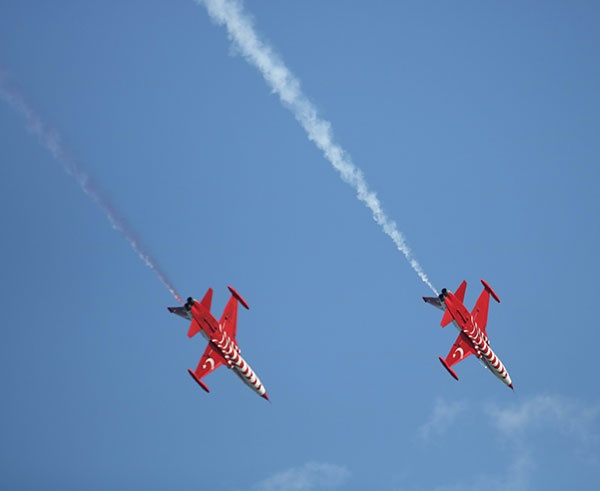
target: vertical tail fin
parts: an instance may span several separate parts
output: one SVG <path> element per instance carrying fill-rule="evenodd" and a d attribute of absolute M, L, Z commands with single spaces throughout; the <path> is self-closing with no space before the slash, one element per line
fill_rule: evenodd
<path fill-rule="evenodd" d="M 460 302 L 464 304 L 464 299 L 467 285 L 467 281 L 463 281 L 459 286 L 454 294 L 454 295 Z M 452 320 L 452 316 L 448 310 L 446 309 L 443 317 L 441 322 L 441 326 L 444 327 L 449 324 Z"/>
<path fill-rule="evenodd" d="M 209 288 L 200 303 L 205 309 L 210 312 L 211 305 L 213 292 L 212 288 Z M 202 329 L 198 323 L 195 319 L 192 319 L 187 335 L 190 338 L 197 334 Z"/>
<path fill-rule="evenodd" d="M 211 308 L 211 307 L 213 291 L 212 288 L 209 288 L 206 293 L 201 302 L 200 302 L 202 306 L 204 306 L 209 312 Z"/>
<path fill-rule="evenodd" d="M 454 293 L 454 295 L 460 302 L 464 304 L 464 299 L 467 285 L 467 281 L 463 281 Z"/>

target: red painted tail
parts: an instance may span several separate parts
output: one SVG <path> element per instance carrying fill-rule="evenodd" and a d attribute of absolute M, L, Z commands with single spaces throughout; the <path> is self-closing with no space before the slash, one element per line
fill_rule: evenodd
<path fill-rule="evenodd" d="M 463 281 L 458 288 L 454 294 L 454 295 L 460 302 L 464 304 L 464 299 L 467 285 L 467 281 Z M 448 310 L 446 310 L 443 317 L 441 322 L 441 326 L 444 327 L 449 324 L 452 320 L 452 316 Z"/>
<path fill-rule="evenodd" d="M 210 311 L 213 291 L 210 287 L 200 303 L 209 313 Z M 200 332 L 201 328 L 197 321 L 194 318 L 191 323 L 187 334 L 190 338 Z"/>

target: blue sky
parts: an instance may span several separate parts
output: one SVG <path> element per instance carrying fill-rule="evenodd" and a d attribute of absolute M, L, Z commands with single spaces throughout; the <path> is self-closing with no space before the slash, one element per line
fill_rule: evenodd
<path fill-rule="evenodd" d="M 500 490 L 595 489 L 600 483 L 600 396 L 595 349 L 600 340 L 595 310 L 600 261 L 597 257 L 600 178 L 599 8 L 591 2 L 506 3 L 502 2 L 244 2 L 241 11 L 273 61 L 298 81 L 300 105 L 282 103 L 277 89 L 202 2 L 127 2 L 120 6 L 63 1 L 60 8 L 36 1 L 0 2 L 0 40 L 2 161 L 0 184 L 3 270 L 1 292 L 3 326 L 0 485 L 8 489 L 206 489 L 248 491 L 297 490 Z M 329 143 L 364 173 L 365 179 L 436 289 L 469 281 L 466 304 L 473 305 L 484 277 L 503 301 L 490 307 L 488 334 L 516 385 L 514 394 L 471 358 L 455 367 L 461 381 L 454 381 L 436 359 L 449 351 L 457 331 L 439 328 L 440 313 L 421 302 L 429 289 L 295 117 L 307 104 L 318 111 L 318 121 L 332 124 Z M 134 237 L 184 298 L 214 287 L 213 311 L 219 316 L 232 284 L 252 307 L 238 316 L 238 343 L 270 393 L 271 405 L 255 395 L 227 370 L 219 369 L 205 379 L 212 392 L 207 395 L 186 375 L 204 351 L 204 340 L 186 338 L 187 325 L 164 308 L 176 303 L 157 275 L 130 246 Z M 125 234 L 112 228 L 108 211 L 114 212 Z M 79 169 L 79 181 L 64 168 Z"/>

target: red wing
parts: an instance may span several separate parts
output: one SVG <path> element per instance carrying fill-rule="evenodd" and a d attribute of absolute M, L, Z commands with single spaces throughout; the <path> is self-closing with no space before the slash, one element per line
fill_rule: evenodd
<path fill-rule="evenodd" d="M 237 327 L 237 319 L 238 303 L 237 299 L 233 296 L 231 296 L 224 310 L 220 320 L 220 324 L 225 332 L 232 338 L 235 339 L 236 335 Z"/>
<path fill-rule="evenodd" d="M 487 324 L 488 313 L 490 297 L 491 296 L 499 303 L 500 299 L 490 286 L 484 280 L 480 280 L 485 288 L 480 295 L 471 313 L 473 318 L 473 322 L 485 333 Z"/>
<path fill-rule="evenodd" d="M 486 333 L 487 320 L 490 295 L 485 289 L 480 295 L 472 311 L 472 316 L 474 324 L 485 333 Z"/>
<path fill-rule="evenodd" d="M 486 328 L 488 315 L 488 311 L 490 298 L 490 294 L 488 290 L 484 289 L 481 293 L 471 313 L 473 320 L 474 324 L 486 334 Z"/>
<path fill-rule="evenodd" d="M 216 351 L 212 347 L 209 343 L 195 371 L 188 370 L 190 374 L 202 388 L 208 392 L 208 387 L 200 380 L 204 377 L 226 362 L 221 355 Z"/>
<path fill-rule="evenodd" d="M 466 358 L 470 355 L 475 353 L 475 352 L 468 338 L 465 334 L 461 332 L 449 352 L 445 360 L 448 367 L 452 366 Z"/>

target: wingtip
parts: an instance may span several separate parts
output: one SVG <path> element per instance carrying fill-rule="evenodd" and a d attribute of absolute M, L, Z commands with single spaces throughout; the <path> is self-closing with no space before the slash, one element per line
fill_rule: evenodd
<path fill-rule="evenodd" d="M 208 393 L 210 393 L 210 391 L 207 385 L 202 382 L 191 369 L 188 369 L 188 372 L 192 378 L 196 381 L 199 386 Z"/>
<path fill-rule="evenodd" d="M 446 360 L 441 357 L 438 357 L 443 366 L 445 367 L 448 372 L 454 379 L 458 381 L 460 379 L 459 378 L 452 368 L 447 364 Z"/>
<path fill-rule="evenodd" d="M 248 304 L 244 299 L 232 286 L 228 286 L 228 288 L 233 296 L 248 310 L 250 309 L 249 305 Z"/>
<path fill-rule="evenodd" d="M 481 282 L 484 287 L 484 289 L 488 291 L 495 300 L 496 302 L 500 303 L 500 299 L 498 295 L 496 293 L 491 287 L 485 280 L 481 279 Z"/>

